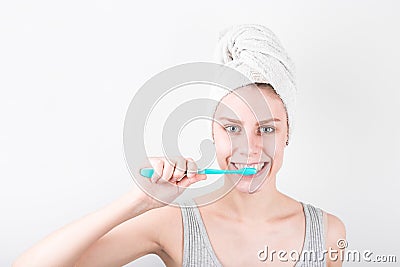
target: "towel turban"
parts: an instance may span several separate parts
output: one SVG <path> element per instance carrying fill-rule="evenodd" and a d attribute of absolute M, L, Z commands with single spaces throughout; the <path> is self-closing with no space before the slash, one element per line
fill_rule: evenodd
<path fill-rule="evenodd" d="M 285 107 L 288 121 L 288 139 L 291 138 L 294 126 L 294 113 L 296 102 L 295 66 L 275 34 L 265 26 L 253 24 L 245 24 L 230 27 L 220 32 L 219 40 L 215 52 L 215 57 L 218 63 L 236 70 L 244 74 L 250 83 L 263 83 L 270 84 L 281 99 Z M 212 90 L 209 97 L 220 101 L 229 91 L 225 90 L 219 91 Z"/>

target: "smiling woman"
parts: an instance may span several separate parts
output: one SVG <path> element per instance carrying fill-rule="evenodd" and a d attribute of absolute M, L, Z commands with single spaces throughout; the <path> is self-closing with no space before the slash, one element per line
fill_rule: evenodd
<path fill-rule="evenodd" d="M 167 266 L 262 266 L 270 264 L 276 266 L 342 266 L 342 261 L 328 257 L 325 251 L 344 250 L 336 243 L 345 238 L 345 227 L 339 218 L 317 207 L 294 199 L 276 189 L 276 176 L 283 163 L 285 149 L 293 132 L 295 94 L 294 71 L 293 65 L 277 38 L 268 28 L 258 25 L 241 25 L 224 31 L 218 44 L 219 58 L 224 65 L 240 71 L 250 79 L 251 83 L 235 88 L 219 100 L 214 112 L 212 131 L 217 160 L 221 169 L 230 171 L 253 166 L 257 171 L 254 175 L 224 174 L 222 187 L 210 193 L 188 200 L 178 201 L 179 207 L 168 206 L 136 187 L 107 206 L 56 231 L 20 256 L 13 266 L 121 266 L 147 254 L 157 254 Z M 196 162 L 190 158 L 177 158 L 153 157 L 149 159 L 154 171 L 153 176 L 146 181 L 154 194 L 163 195 L 165 199 L 175 200 L 190 185 L 207 178 L 205 174 L 199 174 Z M 269 251 L 284 251 L 281 257 L 265 257 L 267 246 Z M 290 250 L 300 255 L 307 252 L 312 257 L 291 257 Z"/>
<path fill-rule="evenodd" d="M 336 242 L 346 236 L 343 224 L 338 218 L 312 205 L 293 199 L 278 191 L 276 187 L 276 175 L 283 163 L 284 151 L 287 145 L 289 125 L 285 104 L 271 85 L 255 83 L 238 88 L 222 97 L 215 110 L 212 129 L 218 164 L 223 169 L 233 170 L 248 167 L 257 168 L 257 174 L 246 176 L 230 174 L 224 176 L 224 184 L 220 189 L 192 200 L 181 203 L 184 231 L 184 245 L 183 266 L 256 266 L 268 260 L 280 266 L 340 266 L 342 262 L 324 257 L 324 250 L 340 250 Z M 269 251 L 283 251 L 287 257 L 281 259 L 268 257 L 256 257 L 256 252 L 268 254 L 263 249 L 266 245 Z M 210 203 L 224 192 L 228 191 L 233 188 L 230 192 L 216 202 Z M 303 257 L 288 257 L 290 251 Z M 310 258 L 304 257 L 310 251 L 313 256 Z M 202 206 L 198 203 L 209 203 L 209 205 Z"/>

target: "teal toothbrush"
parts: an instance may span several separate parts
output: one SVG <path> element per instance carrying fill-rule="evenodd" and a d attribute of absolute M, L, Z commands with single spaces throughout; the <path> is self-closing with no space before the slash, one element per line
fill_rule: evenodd
<path fill-rule="evenodd" d="M 257 170 L 254 168 L 246 167 L 241 169 L 235 170 L 230 170 L 210 169 L 206 169 L 197 171 L 197 174 L 239 174 L 243 175 L 248 176 L 256 174 Z M 140 174 L 145 177 L 150 178 L 151 178 L 154 172 L 154 168 L 144 168 L 140 170 Z"/>

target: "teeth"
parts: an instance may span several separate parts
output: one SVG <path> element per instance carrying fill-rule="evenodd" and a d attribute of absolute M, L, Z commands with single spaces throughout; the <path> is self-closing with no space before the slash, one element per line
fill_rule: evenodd
<path fill-rule="evenodd" d="M 245 165 L 247 164 L 234 163 L 235 166 L 239 169 L 246 168 L 244 167 L 249 168 L 255 168 L 257 171 L 261 170 L 264 165 L 264 163 L 253 164 Z"/>

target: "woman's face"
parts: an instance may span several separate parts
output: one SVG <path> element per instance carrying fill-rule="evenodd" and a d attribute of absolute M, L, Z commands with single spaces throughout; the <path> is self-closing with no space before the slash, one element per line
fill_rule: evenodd
<path fill-rule="evenodd" d="M 257 169 L 257 173 L 251 176 L 231 175 L 226 175 L 225 183 L 230 182 L 237 185 L 234 187 L 241 192 L 252 193 L 261 190 L 262 186 L 267 178 L 271 179 L 275 177 L 282 164 L 283 157 L 288 131 L 286 111 L 281 100 L 269 85 L 255 86 L 257 85 L 249 85 L 237 89 L 223 98 L 219 104 L 214 115 L 213 130 L 215 144 L 218 163 L 222 169 L 228 169 L 232 170 L 246 167 L 253 167 Z"/>

